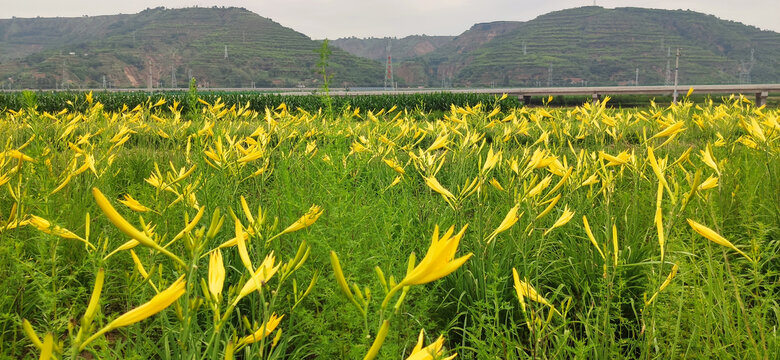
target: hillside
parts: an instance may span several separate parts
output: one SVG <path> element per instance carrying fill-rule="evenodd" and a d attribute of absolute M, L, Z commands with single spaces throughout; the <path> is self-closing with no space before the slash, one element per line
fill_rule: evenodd
<path fill-rule="evenodd" d="M 387 56 L 386 47 L 391 43 L 391 52 L 393 61 L 401 61 L 411 59 L 429 54 L 445 44 L 449 43 L 455 36 L 438 36 L 414 35 L 401 38 L 372 38 L 362 39 L 353 37 L 349 38 L 342 38 L 330 41 L 332 45 L 357 56 L 367 58 L 384 63 Z"/>
<path fill-rule="evenodd" d="M 161 8 L 149 9 L 137 14 L 74 18 L 0 19 L 0 46 L 3 50 L 0 59 L 0 83 L 3 87 L 25 88 L 81 87 L 102 87 L 104 76 L 107 85 L 114 87 L 147 87 L 150 79 L 154 87 L 186 87 L 188 77 L 195 76 L 201 86 L 221 87 L 278 86 L 319 86 L 321 79 L 315 72 L 321 43 L 243 8 L 208 8 L 167 9 Z M 376 85 L 382 80 L 383 69 L 379 63 L 333 48 L 329 68 L 335 74 L 331 82 L 339 86 Z"/>
<path fill-rule="evenodd" d="M 750 73 L 750 82 L 780 82 L 780 34 L 690 11 L 676 11 L 629 8 L 606 9 L 599 7 L 583 7 L 550 13 L 527 22 L 501 22 L 478 24 L 426 56 L 404 62 L 396 68 L 395 75 L 411 85 L 438 85 L 442 83 L 460 86 L 547 86 L 552 66 L 551 86 L 633 84 L 639 68 L 639 84 L 663 84 L 666 80 L 668 62 L 673 72 L 675 48 L 682 48 L 679 73 L 681 83 L 735 83 L 748 80 L 745 72 L 740 76 L 741 65 L 748 65 L 752 48 L 755 62 Z M 671 57 L 666 56 L 671 48 Z"/>

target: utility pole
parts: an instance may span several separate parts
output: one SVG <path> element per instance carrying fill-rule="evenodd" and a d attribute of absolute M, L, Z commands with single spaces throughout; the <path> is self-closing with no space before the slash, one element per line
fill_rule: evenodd
<path fill-rule="evenodd" d="M 102 77 L 102 85 L 103 89 L 106 89 L 106 78 L 104 74 Z"/>
<path fill-rule="evenodd" d="M 526 40 L 523 40 L 523 55 L 527 55 L 527 47 Z"/>
<path fill-rule="evenodd" d="M 151 92 L 153 87 L 152 80 L 152 62 L 153 61 L 149 60 L 149 66 L 148 85 L 148 91 Z"/>
<path fill-rule="evenodd" d="M 225 45 L 224 48 L 224 59 L 227 59 L 228 58 L 228 54 L 227 45 Z"/>
<path fill-rule="evenodd" d="M 678 83 L 679 61 L 680 56 L 681 48 L 677 48 L 676 55 L 674 78 L 674 82 L 673 103 L 677 105 L 678 93 L 678 88 L 677 90 Z"/>
<path fill-rule="evenodd" d="M 669 45 L 667 48 L 667 57 L 666 74 L 666 78 L 665 83 L 666 85 L 670 85 L 672 84 L 672 80 L 671 59 L 671 48 Z"/>

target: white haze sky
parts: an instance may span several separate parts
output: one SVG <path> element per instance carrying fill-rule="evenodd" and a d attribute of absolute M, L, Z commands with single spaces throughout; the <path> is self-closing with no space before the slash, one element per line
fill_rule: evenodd
<path fill-rule="evenodd" d="M 0 0 L 0 18 L 23 17 L 70 17 L 136 13 L 148 8 L 163 6 L 167 8 L 226 6 L 242 7 L 303 33 L 314 39 L 348 37 L 401 37 L 418 34 L 437 35 L 458 35 L 476 23 L 506 20 L 511 21 L 526 21 L 548 12 L 593 4 L 592 0 L 347 0 L 257 0 L 253 1 L 147 0 L 118 1 L 112 0 Z M 647 1 L 597 0 L 595 4 L 608 8 L 632 6 L 637 7 L 672 9 L 688 9 L 717 16 L 722 19 L 737 21 L 766 30 L 780 31 L 780 0 L 669 0 Z"/>

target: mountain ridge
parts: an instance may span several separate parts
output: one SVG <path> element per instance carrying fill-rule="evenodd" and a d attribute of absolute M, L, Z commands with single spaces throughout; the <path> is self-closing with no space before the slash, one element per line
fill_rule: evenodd
<path fill-rule="evenodd" d="M 189 77 L 194 76 L 201 86 L 224 87 L 279 86 L 319 86 L 323 78 L 316 71 L 321 43 L 273 21 L 241 8 L 199 8 L 167 9 L 161 7 L 142 11 L 138 14 L 75 18 L 45 18 L 0 20 L 0 46 L 11 51 L 0 62 L 0 82 L 7 86 L 39 88 L 72 87 L 102 87 L 104 78 L 111 87 L 148 87 L 150 81 L 154 87 L 172 87 L 177 79 L 177 86 L 186 88 Z M 329 69 L 334 83 L 352 85 L 375 84 L 383 71 L 378 63 L 354 56 L 338 49 L 331 49 Z"/>
<path fill-rule="evenodd" d="M 513 23 L 514 28 L 497 36 L 474 49 L 454 50 L 445 45 L 423 58 L 400 64 L 398 74 L 414 72 L 422 79 L 408 78 L 404 80 L 411 84 L 422 82 L 435 85 L 442 76 L 448 76 L 459 86 L 487 85 L 540 86 L 552 85 L 557 86 L 598 85 L 631 85 L 636 79 L 636 69 L 640 70 L 640 84 L 663 84 L 666 80 L 666 64 L 671 62 L 670 67 L 673 72 L 675 49 L 681 47 L 683 54 L 680 61 L 680 81 L 694 83 L 733 83 L 750 79 L 740 78 L 740 68 L 746 67 L 752 49 L 756 50 L 752 82 L 778 82 L 780 78 L 780 34 L 691 11 L 632 8 L 607 9 L 599 7 L 583 7 L 547 13 L 529 21 Z M 479 36 L 480 28 L 489 28 L 494 22 L 470 29 L 457 37 L 453 41 L 466 36 Z M 552 66 L 552 81 L 549 80 Z"/>
<path fill-rule="evenodd" d="M 529 21 L 498 21 L 475 24 L 456 37 L 415 35 L 401 38 L 348 38 L 331 40 L 329 72 L 333 75 L 331 87 L 382 86 L 387 46 L 390 41 L 396 81 L 402 86 L 548 86 L 623 85 L 653 85 L 667 83 L 673 72 L 676 48 L 681 48 L 679 81 L 700 84 L 751 82 L 780 83 L 780 34 L 694 11 L 586 6 L 547 13 Z M 323 77 L 316 72 L 321 42 L 242 8 L 226 7 L 170 9 L 160 7 L 133 14 L 106 15 L 76 18 L 17 18 L 0 20 L 0 87 L 11 88 L 138 87 L 184 87 L 191 76 L 196 77 L 200 86 L 221 87 L 319 87 Z"/>
<path fill-rule="evenodd" d="M 669 10 L 628 7 L 609 9 L 596 6 L 586 6 L 547 13 L 529 21 L 499 21 L 475 24 L 468 30 L 423 56 L 393 63 L 396 76 L 411 86 L 538 86 L 633 85 L 638 78 L 638 84 L 655 85 L 672 81 L 676 48 L 683 48 L 680 63 L 679 81 L 702 84 L 751 82 L 780 82 L 780 34 L 741 23 L 687 10 Z M 750 59 L 754 49 L 754 64 Z"/>

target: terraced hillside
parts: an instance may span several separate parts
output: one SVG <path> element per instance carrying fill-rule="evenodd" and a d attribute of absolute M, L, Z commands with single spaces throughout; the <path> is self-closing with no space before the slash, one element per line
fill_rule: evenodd
<path fill-rule="evenodd" d="M 551 76 L 551 85 L 560 86 L 585 84 L 594 85 L 632 84 L 639 68 L 639 84 L 663 84 L 666 79 L 667 62 L 673 71 L 675 48 L 682 48 L 679 77 L 682 83 L 739 83 L 742 66 L 748 67 L 752 48 L 755 62 L 750 73 L 752 83 L 780 81 L 780 34 L 690 11 L 676 11 L 629 8 L 606 9 L 599 7 L 584 7 L 550 13 L 527 22 L 505 22 L 478 24 L 427 56 L 405 62 L 395 73 L 411 84 L 438 84 L 443 80 L 460 85 L 496 85 L 547 86 Z M 743 71 L 742 81 L 747 80 Z M 475 43 L 468 39 L 479 39 Z"/>
<path fill-rule="evenodd" d="M 354 55 L 370 59 L 381 62 L 384 62 L 387 56 L 386 47 L 391 43 L 391 53 L 393 61 L 401 61 L 410 59 L 429 54 L 452 40 L 455 36 L 439 36 L 414 35 L 401 38 L 370 38 L 364 39 L 352 37 L 333 40 L 330 43 L 335 46 Z"/>
<path fill-rule="evenodd" d="M 319 78 L 315 70 L 321 43 L 242 8 L 210 8 L 167 9 L 161 8 L 149 9 L 138 14 L 75 18 L 48 18 L 0 20 L 0 37 L 4 55 L 0 60 L 0 86 L 18 88 L 93 87 L 102 87 L 104 76 L 107 84 L 116 87 L 147 87 L 150 77 L 153 86 L 171 87 L 175 78 L 179 87 L 186 86 L 189 76 L 197 77 L 200 85 L 225 87 L 318 85 Z M 338 49 L 333 49 L 330 59 L 334 85 L 373 85 L 382 79 L 382 66 L 374 61 L 354 56 Z"/>

